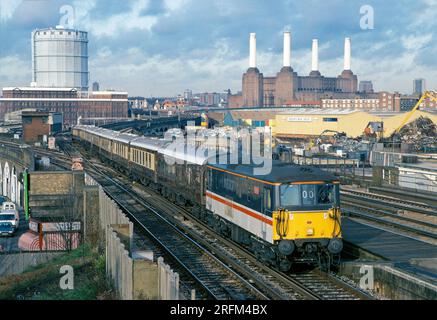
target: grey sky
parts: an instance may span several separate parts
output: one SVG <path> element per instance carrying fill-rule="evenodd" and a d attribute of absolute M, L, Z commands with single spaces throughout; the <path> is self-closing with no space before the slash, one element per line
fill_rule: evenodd
<path fill-rule="evenodd" d="M 194 91 L 219 91 L 230 88 L 234 91 L 241 90 L 241 77 L 248 64 L 248 36 L 250 32 L 257 32 L 258 67 L 266 75 L 273 75 L 281 69 L 282 33 L 286 29 L 292 31 L 292 67 L 300 74 L 308 74 L 310 70 L 310 48 L 312 38 L 319 38 L 320 54 L 320 71 L 326 76 L 336 76 L 342 71 L 343 41 L 346 36 L 352 37 L 352 70 L 358 75 L 360 80 L 372 80 L 377 90 L 412 92 L 412 78 L 426 78 L 429 88 L 437 89 L 437 44 L 435 40 L 437 27 L 437 0 L 399 1 L 352 1 L 231 0 L 138 0 L 134 1 L 92 0 L 0 0 L 0 86 L 28 85 L 31 79 L 30 69 L 31 65 L 30 33 L 34 28 L 56 26 L 62 17 L 58 10 L 64 5 L 72 5 L 75 15 L 75 27 L 89 32 L 89 48 L 91 81 L 99 81 L 102 88 L 126 90 L 132 95 L 174 95 L 189 87 Z M 375 15 L 375 30 L 361 30 L 360 25 L 360 7 L 367 4 L 373 7 Z"/>

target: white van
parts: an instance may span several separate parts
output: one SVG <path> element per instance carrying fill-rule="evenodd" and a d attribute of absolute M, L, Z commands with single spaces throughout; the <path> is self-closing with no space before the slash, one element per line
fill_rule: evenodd
<path fill-rule="evenodd" d="M 4 202 L 2 205 L 0 213 L 0 222 L 7 223 L 5 222 L 10 222 L 15 231 L 16 230 L 17 230 L 19 226 L 19 219 L 20 219 L 18 210 L 16 209 L 16 205 L 12 202 Z"/>

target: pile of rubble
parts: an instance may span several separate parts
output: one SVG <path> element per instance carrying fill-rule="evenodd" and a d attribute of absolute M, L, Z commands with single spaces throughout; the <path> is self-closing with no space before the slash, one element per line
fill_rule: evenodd
<path fill-rule="evenodd" d="M 422 151 L 433 148 L 437 148 L 437 126 L 428 118 L 422 116 L 414 121 L 409 123 L 400 129 L 399 134 L 402 142 L 410 144 L 415 151 Z"/>

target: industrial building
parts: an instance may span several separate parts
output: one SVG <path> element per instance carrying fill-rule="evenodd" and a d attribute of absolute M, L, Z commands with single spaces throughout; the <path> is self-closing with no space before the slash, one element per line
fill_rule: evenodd
<path fill-rule="evenodd" d="M 0 98 L 0 122 L 5 121 L 5 114 L 13 114 L 25 109 L 35 109 L 63 113 L 64 127 L 68 128 L 76 124 L 79 118 L 126 118 L 128 114 L 128 92 L 106 91 L 101 91 L 97 82 L 93 84 L 94 91 L 89 92 L 88 51 L 88 32 L 65 28 L 60 25 L 55 28 L 45 28 L 34 30 L 31 35 L 32 57 L 32 81 L 30 86 L 5 87 Z"/>
<path fill-rule="evenodd" d="M 212 110 L 208 112 L 208 118 L 213 122 L 219 125 L 230 125 L 235 119 L 236 123 L 248 123 L 254 121 L 262 121 L 267 123 L 275 118 L 277 114 L 291 111 L 290 112 L 296 108 L 320 108 L 320 102 L 311 102 L 313 101 L 287 107 L 280 107 L 250 108 L 237 108 L 218 110 Z"/>
<path fill-rule="evenodd" d="M 301 108 L 276 115 L 275 121 L 274 134 L 279 137 L 298 137 L 319 136 L 323 131 L 328 130 L 346 133 L 350 137 L 357 137 L 362 136 L 363 132 L 370 122 L 383 122 L 384 136 L 390 136 L 402 123 L 405 118 L 406 114 L 397 112 L 367 112 L 354 109 L 305 109 Z M 430 119 L 437 124 L 437 113 L 422 111 L 416 111 L 407 122 L 411 122 L 422 116 Z"/>
<path fill-rule="evenodd" d="M 328 77 L 322 76 L 319 70 L 318 45 L 318 40 L 314 39 L 312 43 L 312 70 L 308 76 L 300 76 L 291 68 L 291 36 L 290 32 L 285 32 L 284 37 L 283 60 L 283 66 L 279 73 L 273 77 L 266 77 L 261 73 L 257 67 L 256 58 L 256 33 L 250 33 L 250 49 L 249 68 L 243 76 L 242 83 L 242 94 L 232 95 L 229 99 L 229 107 L 233 108 L 246 107 L 266 107 L 277 106 L 277 107 L 289 105 L 296 101 L 312 101 L 319 100 L 324 97 L 350 98 L 356 96 L 358 89 L 358 80 L 351 70 L 351 39 L 346 37 L 344 47 L 344 69 L 338 77 Z"/>
<path fill-rule="evenodd" d="M 5 114 L 18 111 L 24 109 L 42 109 L 55 112 L 63 113 L 64 125 L 69 127 L 76 124 L 79 117 L 86 118 L 125 118 L 128 114 L 128 96 L 127 92 L 106 91 L 91 92 L 85 95 L 74 88 L 54 88 L 32 87 L 9 87 L 3 89 L 3 96 L 0 100 L 0 121 L 4 119 Z"/>
<path fill-rule="evenodd" d="M 87 32 L 70 29 L 66 29 L 59 25 L 55 29 L 51 28 L 39 29 L 32 31 L 32 82 L 37 86 L 42 87 L 75 88 L 79 91 L 88 91 L 89 74 L 88 69 L 88 37 Z"/>

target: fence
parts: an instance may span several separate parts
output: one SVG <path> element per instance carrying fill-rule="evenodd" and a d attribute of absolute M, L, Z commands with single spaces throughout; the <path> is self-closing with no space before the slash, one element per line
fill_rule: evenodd
<path fill-rule="evenodd" d="M 99 205 L 100 209 L 99 213 L 101 230 L 104 234 L 106 254 L 106 274 L 112 281 L 116 291 L 120 298 L 124 300 L 154 299 L 167 300 L 177 300 L 180 298 L 179 285 L 179 275 L 171 270 L 170 266 L 166 265 L 161 256 L 158 260 L 156 264 L 153 260 L 153 252 L 135 251 L 132 244 L 133 234 L 133 225 L 128 218 L 120 209 L 115 202 L 106 195 L 102 188 L 99 188 Z"/>
<path fill-rule="evenodd" d="M 281 157 L 281 161 L 289 162 L 300 165 L 305 165 L 318 167 L 333 174 L 342 178 L 349 178 L 353 181 L 355 180 L 363 182 L 372 179 L 372 172 L 371 168 L 365 166 L 361 160 L 355 159 L 338 158 L 316 157 L 293 155 L 289 153 L 284 153 L 283 157 Z"/>
<path fill-rule="evenodd" d="M 132 278 L 133 274 L 132 270 L 133 266 L 133 262 L 129 255 L 129 252 L 112 227 L 108 227 L 106 234 L 106 270 L 107 276 L 111 279 L 118 294 L 122 300 L 133 300 L 133 295 L 132 284 L 133 280 Z"/>
<path fill-rule="evenodd" d="M 133 226 L 129 219 L 121 210 L 113 200 L 108 197 L 101 187 L 99 189 L 99 213 L 101 229 L 106 232 L 106 228 L 111 225 L 116 224 L 125 224 L 130 225 L 133 231 Z"/>
<path fill-rule="evenodd" d="M 427 154 L 421 154 L 403 153 L 399 152 L 377 151 L 372 151 L 370 155 L 369 161 L 372 166 L 388 166 L 386 167 L 394 166 L 398 164 L 402 163 L 402 157 L 415 157 L 420 160 L 424 160 L 429 161 L 437 160 L 437 155 Z"/>
<path fill-rule="evenodd" d="M 423 192 L 437 193 L 437 169 L 433 172 L 431 169 L 427 170 L 422 170 L 414 168 L 404 167 L 373 167 L 374 179 L 374 185 L 379 186 L 388 187 L 393 186 L 419 192 Z"/>
<path fill-rule="evenodd" d="M 158 280 L 159 296 L 160 300 L 179 300 L 179 275 L 170 269 L 170 266 L 164 263 L 162 256 L 158 260 Z"/>
<path fill-rule="evenodd" d="M 22 273 L 31 266 L 35 266 L 49 261 L 53 259 L 58 256 L 64 254 L 61 252 L 38 252 L 34 253 L 28 252 L 30 253 L 22 253 L 8 254 L 0 255 L 0 277 L 3 277 L 16 274 L 20 274 Z"/>

